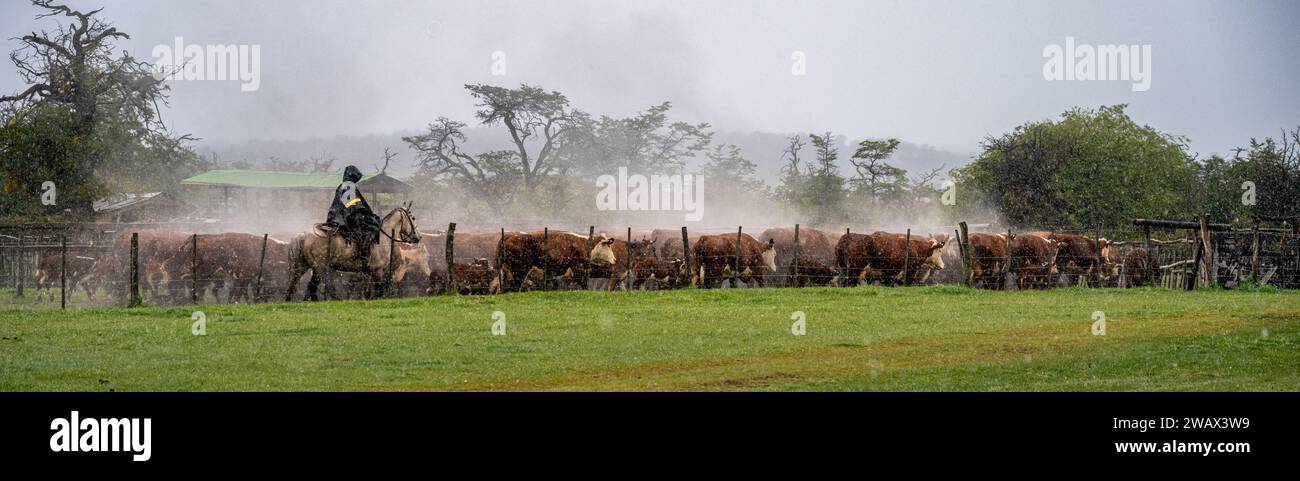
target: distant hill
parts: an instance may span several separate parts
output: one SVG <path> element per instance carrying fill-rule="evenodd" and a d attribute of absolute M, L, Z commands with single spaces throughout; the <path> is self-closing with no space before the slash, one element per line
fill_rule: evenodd
<path fill-rule="evenodd" d="M 231 143 L 216 141 L 202 141 L 196 150 L 206 155 L 216 154 L 221 161 L 247 161 L 258 167 L 264 166 L 270 157 L 291 161 L 317 157 L 331 156 L 337 159 L 334 165 L 337 169 L 352 163 L 367 171 L 376 169 L 383 164 L 382 156 L 386 146 L 397 154 L 390 165 L 389 173 L 400 177 L 411 175 L 415 170 L 415 155 L 401 139 L 402 136 L 413 135 L 414 131 L 362 136 L 340 136 L 302 140 L 257 140 L 239 143 Z M 756 132 L 718 132 L 714 137 L 714 143 L 735 144 L 741 148 L 745 156 L 757 165 L 759 178 L 775 187 L 782 162 L 781 155 L 791 134 Z M 971 155 L 942 150 L 929 146 L 903 141 L 889 162 L 915 176 L 943 165 L 944 176 L 951 169 L 969 163 Z M 469 141 L 465 147 L 471 152 L 512 147 L 509 140 L 500 129 L 474 127 L 465 130 Z M 839 141 L 841 174 L 851 177 L 853 170 L 847 160 L 856 148 L 856 138 L 847 146 L 841 137 Z M 812 159 L 811 146 L 806 146 L 804 159 Z"/>

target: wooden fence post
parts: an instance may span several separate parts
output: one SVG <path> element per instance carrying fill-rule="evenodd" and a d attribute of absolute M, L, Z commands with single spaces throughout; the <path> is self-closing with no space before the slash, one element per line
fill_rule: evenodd
<path fill-rule="evenodd" d="M 268 235 L 264 233 L 259 260 L 256 280 L 255 289 L 252 295 L 251 303 L 257 303 L 260 298 L 261 300 L 261 292 L 264 270 L 264 262 L 267 249 Z"/>
<path fill-rule="evenodd" d="M 17 247 L 14 258 L 17 260 L 14 265 L 15 277 L 15 297 L 20 298 L 24 297 L 24 271 L 25 263 L 23 247 L 23 237 L 21 231 L 18 235 Z"/>
<path fill-rule="evenodd" d="M 1300 287 L 1300 218 L 1293 218 L 1291 221 L 1292 224 L 1293 236 L 1296 237 L 1297 245 L 1295 251 L 1292 276 L 1295 281 L 1294 287 Z"/>
<path fill-rule="evenodd" d="M 505 292 L 504 277 L 505 273 L 504 268 L 504 262 L 503 258 L 504 252 L 504 230 L 503 226 L 500 230 L 500 235 L 496 253 L 498 269 L 498 292 Z M 521 289 L 522 287 L 522 279 L 521 282 Z"/>
<path fill-rule="evenodd" d="M 848 267 L 850 263 L 849 255 L 849 251 L 846 251 L 843 261 L 838 267 L 839 272 L 840 284 L 841 287 L 847 287 L 848 283 L 847 275 Z M 851 232 L 850 228 L 846 227 L 844 235 L 847 239 Z"/>
<path fill-rule="evenodd" d="M 586 285 L 582 287 L 585 290 L 590 289 L 592 282 L 590 274 L 591 274 L 591 252 L 593 248 L 594 234 L 594 225 L 589 225 L 589 234 L 586 241 L 586 250 L 584 251 L 585 261 L 585 271 L 584 276 Z"/>
<path fill-rule="evenodd" d="M 1203 259 L 1206 247 L 1203 236 L 1196 242 L 1197 245 L 1194 258 L 1194 262 L 1185 282 L 1185 290 L 1194 290 L 1202 268 L 1201 264 Z M 1202 236 L 1207 232 L 1206 216 L 1202 215 L 1200 218 L 1201 232 Z"/>
<path fill-rule="evenodd" d="M 455 276 L 454 251 L 454 239 L 456 224 L 453 222 L 449 224 L 445 241 L 445 257 L 447 272 L 447 283 L 444 289 L 444 293 L 450 293 L 454 294 L 459 292 Z"/>
<path fill-rule="evenodd" d="M 1198 279 L 1203 275 L 1207 283 L 1211 285 L 1216 285 L 1217 269 L 1212 262 L 1214 245 L 1211 241 L 1208 219 L 1208 214 L 1202 214 L 1200 221 L 1200 234 L 1202 246 L 1202 261 L 1198 263 Z"/>
<path fill-rule="evenodd" d="M 549 270 L 549 227 L 544 227 L 543 233 L 542 252 L 542 271 L 541 290 L 546 290 Z"/>
<path fill-rule="evenodd" d="M 739 271 L 741 252 L 741 238 L 743 230 L 743 226 L 738 226 L 738 231 L 736 241 L 736 253 L 733 261 L 734 265 L 732 273 L 731 286 L 733 288 L 737 288 L 739 280 Z"/>
<path fill-rule="evenodd" d="M 953 239 L 957 240 L 957 243 L 959 251 L 959 259 L 962 263 L 963 269 L 963 273 L 965 269 L 965 263 L 964 259 L 965 255 L 965 246 L 962 244 L 961 239 L 960 231 L 958 229 L 954 229 L 954 234 Z"/>
<path fill-rule="evenodd" d="M 1102 238 L 1102 228 L 1101 224 L 1097 224 L 1096 229 L 1095 243 L 1096 247 L 1095 271 L 1096 285 L 1093 287 L 1102 287 L 1102 272 L 1104 268 L 1104 263 L 1101 240 Z"/>
<path fill-rule="evenodd" d="M 631 230 L 630 225 L 627 229 L 627 257 L 625 269 L 625 290 L 630 292 L 632 289 L 632 266 L 633 250 Z"/>
<path fill-rule="evenodd" d="M 1251 263 L 1250 277 L 1252 284 L 1258 281 L 1259 270 L 1258 267 L 1260 245 L 1259 238 L 1260 219 L 1256 216 L 1252 221 L 1251 234 L 1252 232 Z"/>
<path fill-rule="evenodd" d="M 1012 268 L 1014 264 L 1013 245 L 1013 233 L 1012 229 L 1008 228 L 1005 241 L 1006 257 L 1002 267 L 1002 286 L 999 287 L 1004 290 L 1008 290 Z"/>
<path fill-rule="evenodd" d="M 800 240 L 800 225 L 796 223 L 794 233 L 794 248 L 791 277 L 792 282 L 790 283 L 792 287 L 799 287 L 798 266 L 799 268 Z M 780 267 L 778 266 L 778 272 Z"/>
<path fill-rule="evenodd" d="M 1204 247 L 1203 243 L 1198 242 L 1196 248 L 1194 259 L 1194 263 L 1188 271 L 1185 281 L 1185 289 L 1190 291 L 1195 289 L 1197 281 L 1199 277 L 1200 266 L 1204 253 Z"/>
<path fill-rule="evenodd" d="M 959 222 L 960 236 L 959 241 L 963 249 L 963 277 L 965 285 L 969 287 L 973 287 L 973 270 L 971 267 L 971 260 L 972 254 L 968 236 L 969 235 L 967 223 L 964 221 Z"/>
<path fill-rule="evenodd" d="M 682 234 L 683 252 L 685 266 L 687 274 L 688 281 L 693 287 L 695 284 L 695 273 L 692 269 L 692 254 L 690 250 L 687 228 L 688 227 L 684 226 L 681 229 Z"/>
<path fill-rule="evenodd" d="M 1146 266 L 1146 275 L 1145 280 L 1152 285 L 1156 285 L 1155 280 L 1155 271 L 1157 262 L 1152 243 L 1149 225 L 1144 225 L 1143 228 L 1145 240 L 1146 252 L 1146 257 L 1143 261 Z"/>
<path fill-rule="evenodd" d="M 61 269 L 60 273 L 61 301 L 61 309 L 66 309 L 66 295 L 67 257 L 67 241 L 66 234 L 61 235 Z"/>
<path fill-rule="evenodd" d="M 906 232 L 904 246 L 904 262 L 902 268 L 902 286 L 910 286 L 910 279 L 908 275 L 908 264 L 910 261 L 910 246 L 911 230 L 909 227 Z"/>
<path fill-rule="evenodd" d="M 191 285 L 192 303 L 197 303 L 198 299 L 197 256 L 197 233 L 192 234 L 191 251 Z M 132 250 L 135 251 L 135 234 L 133 234 Z M 328 258 L 327 260 L 327 267 L 328 265 Z"/>
<path fill-rule="evenodd" d="M 129 290 L 128 307 L 136 307 L 141 305 L 141 301 L 139 289 L 139 271 L 138 248 L 138 233 L 132 233 L 130 248 Z"/>

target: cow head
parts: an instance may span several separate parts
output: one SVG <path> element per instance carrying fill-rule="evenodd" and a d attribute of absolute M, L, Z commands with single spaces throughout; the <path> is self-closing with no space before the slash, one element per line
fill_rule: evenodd
<path fill-rule="evenodd" d="M 1119 252 L 1119 248 L 1113 245 L 1113 243 L 1103 238 L 1102 242 L 1104 246 L 1101 252 L 1102 254 L 1103 271 L 1102 269 L 1103 277 L 1113 286 L 1117 286 L 1120 275 L 1120 267 L 1123 263 L 1123 259 Z"/>
<path fill-rule="evenodd" d="M 940 270 L 944 269 L 945 266 L 942 257 L 942 251 L 947 239 L 945 235 L 942 239 L 931 239 L 931 244 L 926 259 L 923 264 L 925 266 Z"/>
<path fill-rule="evenodd" d="M 1069 250 L 1069 241 L 1058 241 L 1052 238 L 1045 239 L 1047 246 L 1047 267 L 1049 267 L 1049 274 L 1057 274 L 1059 271 L 1057 267 L 1057 258 L 1059 251 L 1063 248 Z"/>
<path fill-rule="evenodd" d="M 595 264 L 612 266 L 616 264 L 617 259 L 613 250 L 614 239 L 610 238 L 605 238 L 593 247 L 589 255 L 590 261 Z"/>
<path fill-rule="evenodd" d="M 633 243 L 630 247 L 631 253 L 637 258 L 643 259 L 656 257 L 656 252 L 655 245 L 658 239 L 650 240 L 643 239 Z"/>
<path fill-rule="evenodd" d="M 769 239 L 766 247 L 761 255 L 764 266 L 771 272 L 777 272 L 777 268 L 775 260 L 776 255 L 775 240 L 773 239 Z"/>

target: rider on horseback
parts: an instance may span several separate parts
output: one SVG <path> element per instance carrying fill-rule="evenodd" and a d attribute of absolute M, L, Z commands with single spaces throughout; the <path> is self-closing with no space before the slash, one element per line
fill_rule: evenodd
<path fill-rule="evenodd" d="M 354 166 L 347 166 L 343 175 L 343 183 L 336 188 L 333 201 L 329 209 L 326 223 L 340 230 L 340 233 L 354 245 L 357 259 L 363 261 L 369 257 L 370 248 L 378 241 L 378 236 L 381 226 L 381 220 L 371 209 L 356 184 L 362 177 L 361 171 Z"/>

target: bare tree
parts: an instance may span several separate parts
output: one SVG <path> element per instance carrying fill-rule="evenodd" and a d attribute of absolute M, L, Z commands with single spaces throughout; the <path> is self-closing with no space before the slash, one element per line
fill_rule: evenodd
<path fill-rule="evenodd" d="M 566 165 L 590 174 L 603 175 L 623 166 L 637 173 L 680 172 L 684 168 L 685 160 L 702 152 L 710 145 L 713 134 L 708 123 L 693 124 L 680 121 L 673 122 L 668 119 L 671 103 L 665 102 L 625 118 L 602 116 L 597 120 L 581 124 L 564 150 Z"/>
<path fill-rule="evenodd" d="M 500 212 L 512 201 L 519 187 L 530 194 L 540 186 L 545 178 L 564 166 L 561 153 L 573 130 L 589 122 L 586 114 L 570 107 L 568 99 L 561 93 L 526 85 L 513 89 L 477 84 L 464 86 L 479 103 L 476 117 L 482 125 L 504 126 L 514 148 L 473 154 L 464 151 L 466 123 L 440 117 L 430 124 L 424 133 L 402 138 L 417 154 L 417 164 L 422 174 L 437 178 L 449 177 Z"/>
<path fill-rule="evenodd" d="M 515 147 L 515 160 L 519 165 L 525 189 L 532 191 L 554 168 L 553 161 L 557 150 L 571 127 L 586 117 L 583 113 L 571 108 L 567 97 L 556 91 L 547 92 L 539 87 L 522 85 L 517 90 L 480 84 L 471 84 L 465 86 L 480 103 L 476 116 L 483 125 L 501 125 L 505 127 Z M 530 149 L 530 140 L 540 144 L 535 151 Z"/>
<path fill-rule="evenodd" d="M 384 162 L 383 166 L 380 169 L 380 173 L 385 174 L 388 167 L 389 167 L 391 160 L 397 156 L 397 153 L 392 153 L 390 147 L 385 147 L 383 156 Z"/>
<path fill-rule="evenodd" d="M 859 191 L 869 193 L 872 197 L 876 197 L 888 190 L 888 186 L 896 185 L 903 174 L 902 170 L 885 163 L 885 159 L 892 155 L 901 142 L 897 139 L 890 138 L 882 141 L 865 140 L 859 143 L 858 148 L 849 160 L 856 172 L 852 181 Z"/>
<path fill-rule="evenodd" d="M 131 37 L 96 17 L 100 10 L 82 12 L 49 0 L 33 0 L 32 4 L 42 11 L 36 19 L 55 18 L 71 20 L 50 31 L 33 32 L 16 39 L 21 43 L 9 56 L 26 88 L 14 94 L 0 97 L 10 121 L 29 115 L 58 111 L 69 112 L 72 120 L 66 129 L 72 138 L 66 149 L 55 149 L 58 158 L 43 158 L 44 163 L 62 165 L 58 180 L 74 213 L 88 215 L 95 196 L 104 193 L 103 183 L 94 172 L 116 160 L 116 148 L 134 149 L 137 153 L 123 156 L 131 164 L 130 157 L 143 150 L 160 151 L 177 148 L 192 137 L 170 137 L 158 116 L 160 102 L 166 105 L 168 88 L 154 76 L 151 64 L 136 59 L 126 52 L 113 53 L 113 42 Z"/>
<path fill-rule="evenodd" d="M 158 102 L 165 102 L 167 86 L 154 77 L 151 64 L 135 59 L 124 50 L 119 56 L 112 55 L 112 40 L 129 39 L 129 35 L 94 17 L 101 9 L 84 13 L 48 0 L 33 0 L 33 5 L 48 10 L 36 18 L 63 16 L 73 19 L 72 24 L 62 24 L 54 31 L 33 32 L 18 39 L 23 45 L 9 55 L 21 78 L 29 87 L 13 95 L 0 97 L 0 102 L 58 103 L 72 106 L 78 115 L 78 135 L 88 136 L 93 132 L 98 113 L 106 104 L 131 114 L 149 127 L 162 127 L 157 118 Z"/>

